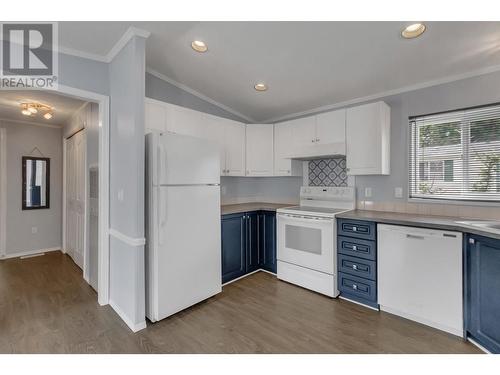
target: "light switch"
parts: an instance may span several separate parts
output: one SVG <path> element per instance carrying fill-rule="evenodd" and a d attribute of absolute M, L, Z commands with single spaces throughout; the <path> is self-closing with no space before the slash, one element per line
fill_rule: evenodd
<path fill-rule="evenodd" d="M 403 198 L 403 191 L 402 187 L 396 187 L 395 190 L 395 197 L 398 198 Z"/>
<path fill-rule="evenodd" d="M 373 197 L 372 196 L 372 188 L 370 187 L 365 187 L 365 191 L 364 194 L 365 198 Z"/>

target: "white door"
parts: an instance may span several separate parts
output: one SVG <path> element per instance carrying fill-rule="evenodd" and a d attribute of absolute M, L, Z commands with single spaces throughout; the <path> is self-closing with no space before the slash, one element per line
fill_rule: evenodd
<path fill-rule="evenodd" d="M 145 133 L 149 133 L 153 130 L 157 130 L 162 132 L 166 131 L 166 109 L 164 105 L 159 104 L 151 102 L 146 100 L 145 105 Z"/>
<path fill-rule="evenodd" d="M 306 117 L 294 120 L 288 122 L 292 128 L 292 146 L 294 149 L 294 153 L 302 154 L 303 150 L 315 144 L 316 135 L 315 132 L 315 116 Z"/>
<path fill-rule="evenodd" d="M 166 106 L 166 123 L 167 131 L 178 134 L 187 135 L 195 137 L 202 137 L 203 131 L 203 116 L 201 112 L 196 111 L 183 107 L 170 104 Z"/>
<path fill-rule="evenodd" d="M 226 162 L 225 139 L 225 123 L 218 117 L 206 114 L 204 117 L 203 138 L 209 140 L 213 142 L 217 145 L 219 151 L 220 163 L 220 172 L 221 176 L 226 175 Z"/>
<path fill-rule="evenodd" d="M 245 125 L 238 122 L 225 119 L 225 138 L 226 160 L 226 175 L 233 176 L 245 176 L 245 159 L 246 155 L 245 148 Z"/>
<path fill-rule="evenodd" d="M 277 231 L 278 235 L 277 244 L 277 258 L 278 260 L 333 275 L 335 270 L 334 257 L 334 247 L 335 230 L 334 219 L 328 218 L 296 216 L 287 214 L 277 214 Z"/>
<path fill-rule="evenodd" d="M 317 115 L 316 118 L 316 136 L 315 143 L 321 145 L 325 144 L 338 143 L 345 143 L 345 132 L 346 110 L 342 109 Z"/>
<path fill-rule="evenodd" d="M 156 283 L 157 310 L 151 320 L 160 320 L 201 301 L 221 291 L 221 247 L 220 214 L 220 186 L 198 186 L 176 186 L 159 188 L 159 214 L 158 245 L 156 257 Z"/>
<path fill-rule="evenodd" d="M 273 150 L 274 146 L 273 135 L 273 125 L 267 124 L 246 124 L 246 176 L 273 176 Z"/>
<path fill-rule="evenodd" d="M 85 241 L 85 220 L 86 182 L 85 178 L 86 160 L 86 138 L 85 131 L 80 131 L 67 141 L 67 153 L 66 172 L 67 178 L 66 182 L 67 186 L 67 219 L 66 227 L 67 233 L 66 237 L 67 241 L 67 249 L 68 253 L 79 267 L 83 268 L 84 251 Z"/>

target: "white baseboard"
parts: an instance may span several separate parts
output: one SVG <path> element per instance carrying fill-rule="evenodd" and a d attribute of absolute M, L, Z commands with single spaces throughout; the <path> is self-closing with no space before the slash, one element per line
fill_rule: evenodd
<path fill-rule="evenodd" d="M 355 304 L 362 306 L 366 308 L 371 309 L 375 311 L 380 311 L 380 310 L 372 306 L 367 305 L 363 303 L 356 301 L 344 296 L 340 295 L 339 294 L 338 298 Z"/>
<path fill-rule="evenodd" d="M 5 259 L 16 258 L 24 256 L 28 256 L 33 255 L 50 252 L 57 251 L 61 251 L 61 246 L 56 247 L 42 249 L 39 249 L 27 251 L 18 252 L 9 254 L 5 254 L 4 256 L 0 257 L 0 259 Z"/>
<path fill-rule="evenodd" d="M 110 299 L 109 301 L 109 305 L 113 308 L 118 315 L 127 325 L 134 333 L 146 328 L 146 323 L 145 318 L 143 321 L 138 323 L 134 323 L 114 301 Z"/>
<path fill-rule="evenodd" d="M 473 339 L 469 337 L 467 337 L 467 341 L 471 342 L 472 344 L 484 352 L 488 354 L 492 354 L 491 352 L 478 343 Z"/>

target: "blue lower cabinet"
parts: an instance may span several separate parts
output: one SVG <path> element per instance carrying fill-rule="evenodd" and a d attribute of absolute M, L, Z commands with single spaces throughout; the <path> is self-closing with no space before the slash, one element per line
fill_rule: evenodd
<path fill-rule="evenodd" d="M 276 236 L 276 216 L 275 212 L 267 211 L 261 211 L 258 215 L 259 237 L 259 243 L 260 265 L 261 268 L 275 274 L 277 265 L 276 256 L 277 237 Z"/>
<path fill-rule="evenodd" d="M 500 353 L 500 241 L 482 236 L 468 235 L 466 239 L 466 280 L 465 284 L 466 302 L 465 310 L 466 330 L 468 336 L 493 353 Z"/>
<path fill-rule="evenodd" d="M 249 273 L 258 270 L 260 267 L 259 244 L 258 221 L 258 216 L 257 212 L 252 212 L 246 214 L 246 227 L 247 233 L 246 240 L 247 258 L 246 267 L 246 272 Z"/>
<path fill-rule="evenodd" d="M 233 279 L 243 276 L 246 272 L 246 214 L 232 214 L 223 216 L 221 222 L 222 231 L 221 236 L 222 242 L 221 246 L 222 250 L 222 282 L 225 283 Z"/>
<path fill-rule="evenodd" d="M 378 309 L 377 296 L 377 262 L 376 222 L 371 222 L 347 219 L 337 219 L 337 254 L 338 288 L 340 293 L 343 297 Z"/>
<path fill-rule="evenodd" d="M 359 277 L 339 272 L 339 290 L 344 297 L 351 298 L 357 301 L 373 307 L 378 307 L 377 300 L 377 286 L 375 281 L 366 279 Z"/>
<path fill-rule="evenodd" d="M 262 268 L 271 272 L 276 272 L 276 216 L 274 212 L 262 211 L 255 211 L 242 213 L 223 215 L 221 220 L 222 258 L 222 282 L 226 283 L 244 275 Z"/>

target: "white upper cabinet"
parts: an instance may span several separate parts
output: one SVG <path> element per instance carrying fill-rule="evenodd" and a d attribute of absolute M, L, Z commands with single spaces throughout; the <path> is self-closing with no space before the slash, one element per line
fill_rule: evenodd
<path fill-rule="evenodd" d="M 166 107 L 163 105 L 146 99 L 145 104 L 145 132 L 148 133 L 153 130 L 162 131 L 162 132 L 166 131 Z"/>
<path fill-rule="evenodd" d="M 273 165 L 274 153 L 273 124 L 246 124 L 246 176 L 272 176 L 274 171 Z"/>
<path fill-rule="evenodd" d="M 289 151 L 288 155 L 294 158 L 306 158 L 325 157 L 339 155 L 345 155 L 345 109 L 333 111 L 286 122 L 292 127 L 292 147 Z"/>
<path fill-rule="evenodd" d="M 345 143 L 345 134 L 346 112 L 345 108 L 340 110 L 337 110 L 320 114 L 316 116 L 316 134 L 315 143 L 318 145 L 325 145 L 339 143 Z"/>
<path fill-rule="evenodd" d="M 206 114 L 205 116 L 202 136 L 201 137 L 215 143 L 219 149 L 220 157 L 220 170 L 222 176 L 226 174 L 226 157 L 225 134 L 225 124 L 217 117 L 212 115 Z"/>
<path fill-rule="evenodd" d="M 286 156 L 291 154 L 293 136 L 292 133 L 292 124 L 289 122 L 283 122 L 274 125 L 274 175 L 279 176 L 302 176 L 302 162 L 298 160 L 292 160 Z"/>
<path fill-rule="evenodd" d="M 173 133 L 197 137 L 201 137 L 203 133 L 204 120 L 203 113 L 183 107 L 174 105 L 168 105 L 166 108 L 166 130 Z"/>
<path fill-rule="evenodd" d="M 292 154 L 301 154 L 312 145 L 314 144 L 316 136 L 315 131 L 315 117 L 313 116 L 287 121 L 286 123 L 290 124 L 292 131 L 292 146 L 290 150 Z"/>
<path fill-rule="evenodd" d="M 390 108 L 385 102 L 377 102 L 347 109 L 346 126 L 346 156 L 347 174 L 352 175 L 386 175 L 390 174 Z"/>
<path fill-rule="evenodd" d="M 245 160 L 246 156 L 245 147 L 245 125 L 238 122 L 226 119 L 221 119 L 221 121 L 225 123 L 225 139 L 226 161 L 226 170 L 224 175 L 231 176 L 245 176 Z"/>

